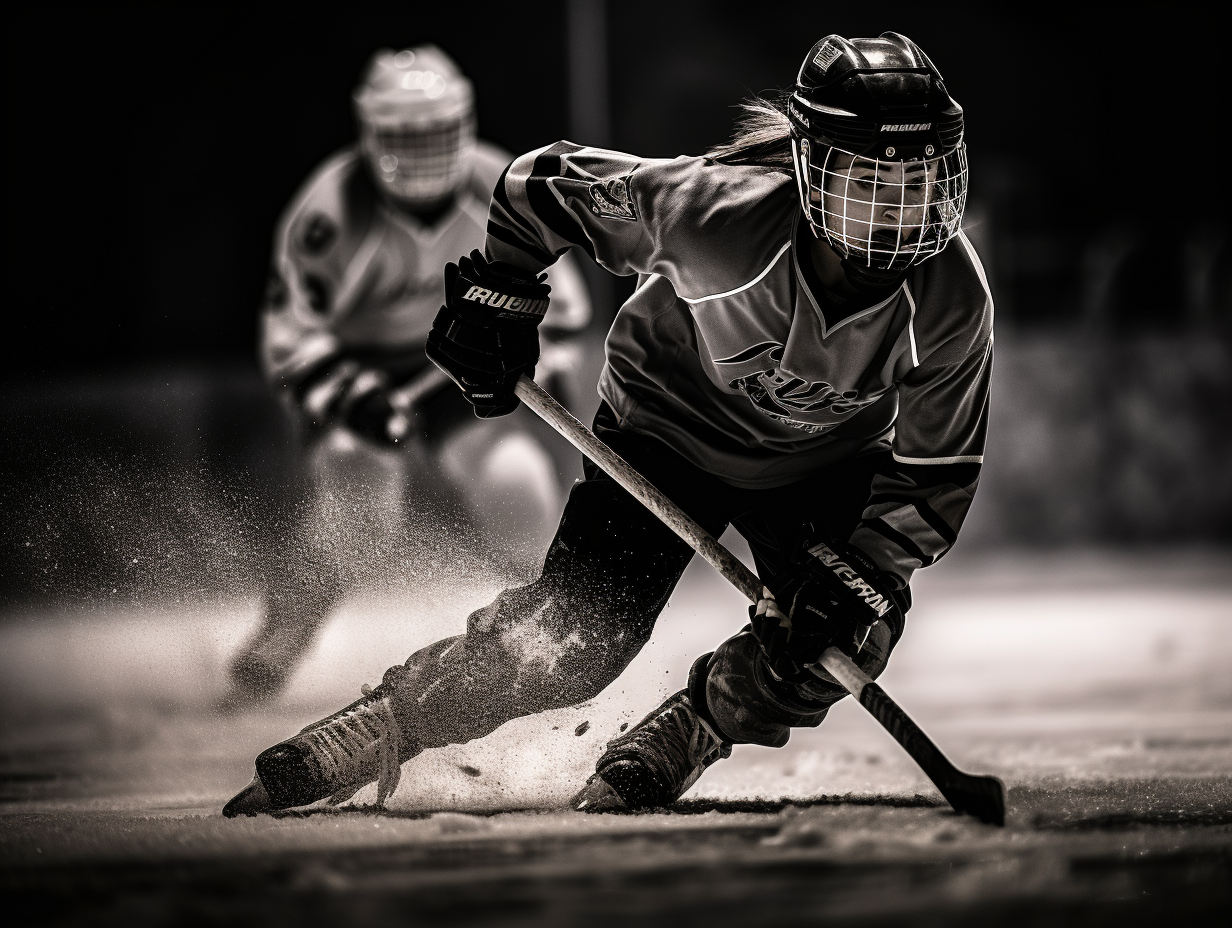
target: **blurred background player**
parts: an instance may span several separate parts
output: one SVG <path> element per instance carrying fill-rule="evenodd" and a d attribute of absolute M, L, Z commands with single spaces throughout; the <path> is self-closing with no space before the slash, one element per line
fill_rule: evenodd
<path fill-rule="evenodd" d="M 406 572 L 426 577 L 446 562 L 515 575 L 528 569 L 555 527 L 575 462 L 564 443 L 524 410 L 518 417 L 478 420 L 457 390 L 427 360 L 422 346 L 441 301 L 442 271 L 446 262 L 483 244 L 491 192 L 512 156 L 477 139 L 473 85 L 438 47 L 378 51 L 353 98 L 360 141 L 329 158 L 313 173 L 287 209 L 276 233 L 269 290 L 261 317 L 260 350 L 262 369 L 295 421 L 303 449 L 305 487 L 296 525 L 271 559 L 259 627 L 232 661 L 228 707 L 258 702 L 277 693 L 333 608 L 358 582 L 373 583 L 405 562 Z M 566 404 L 587 401 L 597 375 L 587 378 L 580 336 L 592 315 L 579 268 L 568 258 L 551 268 L 552 301 L 538 377 Z"/>

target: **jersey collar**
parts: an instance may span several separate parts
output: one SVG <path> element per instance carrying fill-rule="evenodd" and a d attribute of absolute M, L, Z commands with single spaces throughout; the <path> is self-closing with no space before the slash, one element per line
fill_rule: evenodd
<path fill-rule="evenodd" d="M 801 261 L 800 256 L 808 242 L 805 227 L 799 222 L 801 214 L 798 210 L 793 220 L 792 239 L 792 261 L 797 282 L 815 311 L 821 324 L 823 337 L 827 337 L 834 331 L 851 321 L 873 313 L 894 302 L 907 284 L 905 276 L 899 287 L 894 288 L 884 297 L 872 303 L 858 297 L 845 300 L 834 296 L 823 285 L 806 254 L 805 260 Z"/>

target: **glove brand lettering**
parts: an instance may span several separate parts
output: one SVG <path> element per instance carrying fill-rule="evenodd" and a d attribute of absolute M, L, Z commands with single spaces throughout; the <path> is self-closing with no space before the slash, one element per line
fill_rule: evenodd
<path fill-rule="evenodd" d="M 818 558 L 824 566 L 828 567 L 847 587 L 851 589 L 880 617 L 884 616 L 893 604 L 879 593 L 856 573 L 853 569 L 825 544 L 821 543 L 809 549 L 809 553 Z"/>
<path fill-rule="evenodd" d="M 511 296 L 473 284 L 463 296 L 465 300 L 481 303 L 495 309 L 502 309 L 508 312 L 515 312 L 539 315 L 546 313 L 548 301 Z"/>

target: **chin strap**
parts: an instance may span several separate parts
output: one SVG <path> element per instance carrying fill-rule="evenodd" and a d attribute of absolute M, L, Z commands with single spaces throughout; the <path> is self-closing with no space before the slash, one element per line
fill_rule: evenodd
<path fill-rule="evenodd" d="M 856 291 L 864 295 L 872 295 L 883 294 L 900 285 L 906 274 L 906 270 L 889 271 L 866 267 L 844 258 L 840 260 L 842 269 L 847 280 Z"/>

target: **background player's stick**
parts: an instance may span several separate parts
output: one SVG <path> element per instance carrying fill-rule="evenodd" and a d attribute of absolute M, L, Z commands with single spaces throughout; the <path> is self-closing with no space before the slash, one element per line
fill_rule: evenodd
<path fill-rule="evenodd" d="M 394 409 L 406 412 L 410 412 L 429 395 L 450 382 L 448 375 L 434 365 L 429 365 L 423 372 L 406 384 L 390 393 L 389 400 Z"/>
<path fill-rule="evenodd" d="M 1004 825 L 1004 785 L 995 777 L 970 775 L 959 770 L 905 713 L 873 680 L 861 671 L 844 653 L 832 646 L 823 653 L 817 665 L 808 665 L 808 669 L 821 677 L 823 669 L 854 696 L 877 719 L 919 765 L 957 812 L 969 814 L 984 822 Z M 532 380 L 523 375 L 514 390 L 520 399 L 650 510 L 755 604 L 761 597 L 763 585 L 749 569 L 611 449 Z"/>
<path fill-rule="evenodd" d="M 390 437 L 400 441 L 410 432 L 412 418 L 418 405 L 430 395 L 450 381 L 448 375 L 431 363 L 422 373 L 405 385 L 390 393 L 389 401 L 395 412 L 386 427 Z"/>

